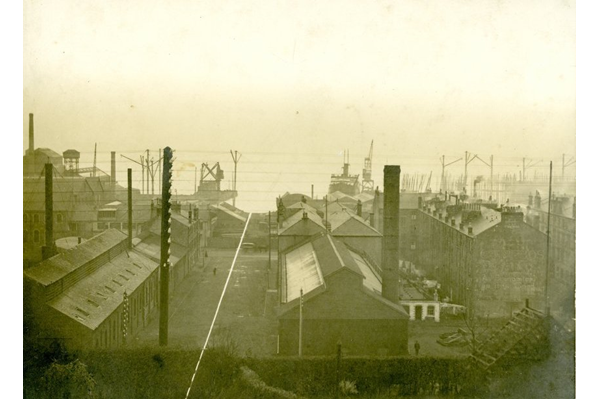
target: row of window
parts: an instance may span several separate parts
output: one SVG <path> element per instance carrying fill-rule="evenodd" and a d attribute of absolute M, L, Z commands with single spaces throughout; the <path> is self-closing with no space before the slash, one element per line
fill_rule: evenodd
<path fill-rule="evenodd" d="M 23 224 L 27 223 L 31 221 L 35 224 L 45 221 L 45 214 L 41 213 L 35 213 L 31 215 L 29 214 L 24 213 L 23 216 Z M 62 214 L 61 213 L 57 213 L 56 212 L 55 217 L 57 223 L 63 223 L 64 219 Z"/>
<path fill-rule="evenodd" d="M 32 240 L 37 243 L 40 242 L 40 231 L 38 230 L 34 230 L 33 233 L 32 238 L 30 238 L 30 235 L 28 230 L 23 230 L 23 243 L 26 243 Z"/>

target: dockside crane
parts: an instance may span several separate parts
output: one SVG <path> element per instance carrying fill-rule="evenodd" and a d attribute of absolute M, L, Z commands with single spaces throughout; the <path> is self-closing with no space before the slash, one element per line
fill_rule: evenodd
<path fill-rule="evenodd" d="M 372 167 L 373 145 L 373 139 L 371 142 L 370 149 L 368 155 L 365 159 L 364 162 L 362 186 L 362 192 L 372 193 L 374 190 L 374 182 L 372 179 Z"/>

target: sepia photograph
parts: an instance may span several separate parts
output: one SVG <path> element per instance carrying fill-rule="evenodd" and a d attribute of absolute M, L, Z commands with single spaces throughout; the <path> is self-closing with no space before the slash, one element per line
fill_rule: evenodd
<path fill-rule="evenodd" d="M 305 0 L 100 0 L 22 0 L 22 24 L 22 114 L 13 115 L 22 126 L 23 188 L 23 385 L 24 398 L 575 398 L 576 284 L 576 2 L 572 0 Z"/>

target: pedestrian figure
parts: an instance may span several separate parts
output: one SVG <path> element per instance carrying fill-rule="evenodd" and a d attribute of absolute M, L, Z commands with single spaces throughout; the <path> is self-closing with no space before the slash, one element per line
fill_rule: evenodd
<path fill-rule="evenodd" d="M 205 251 L 204 256 L 206 258 L 208 258 L 208 254 L 207 251 Z"/>
<path fill-rule="evenodd" d="M 416 356 L 418 356 L 419 355 L 420 345 L 418 341 L 415 341 L 414 346 Z"/>
<path fill-rule="evenodd" d="M 213 270 L 213 274 L 215 277 L 216 274 L 216 270 L 217 272 L 216 266 Z"/>

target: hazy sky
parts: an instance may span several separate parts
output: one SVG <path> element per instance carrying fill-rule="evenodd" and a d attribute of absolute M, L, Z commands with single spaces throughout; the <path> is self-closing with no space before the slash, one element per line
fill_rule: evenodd
<path fill-rule="evenodd" d="M 24 0 L 24 123 L 30 111 L 36 114 L 36 147 L 50 147 L 62 153 L 67 147 L 91 152 L 95 141 L 103 150 L 134 151 L 170 146 L 177 149 L 331 153 L 348 147 L 366 150 L 372 138 L 381 153 L 422 155 L 461 154 L 466 150 L 499 156 L 558 157 L 563 153 L 575 155 L 575 2 L 558 0 L 523 0 L 249 1 L 120 0 L 112 1 L 56 0 L 50 1 Z M 23 134 L 23 149 L 27 147 L 27 122 Z"/>

